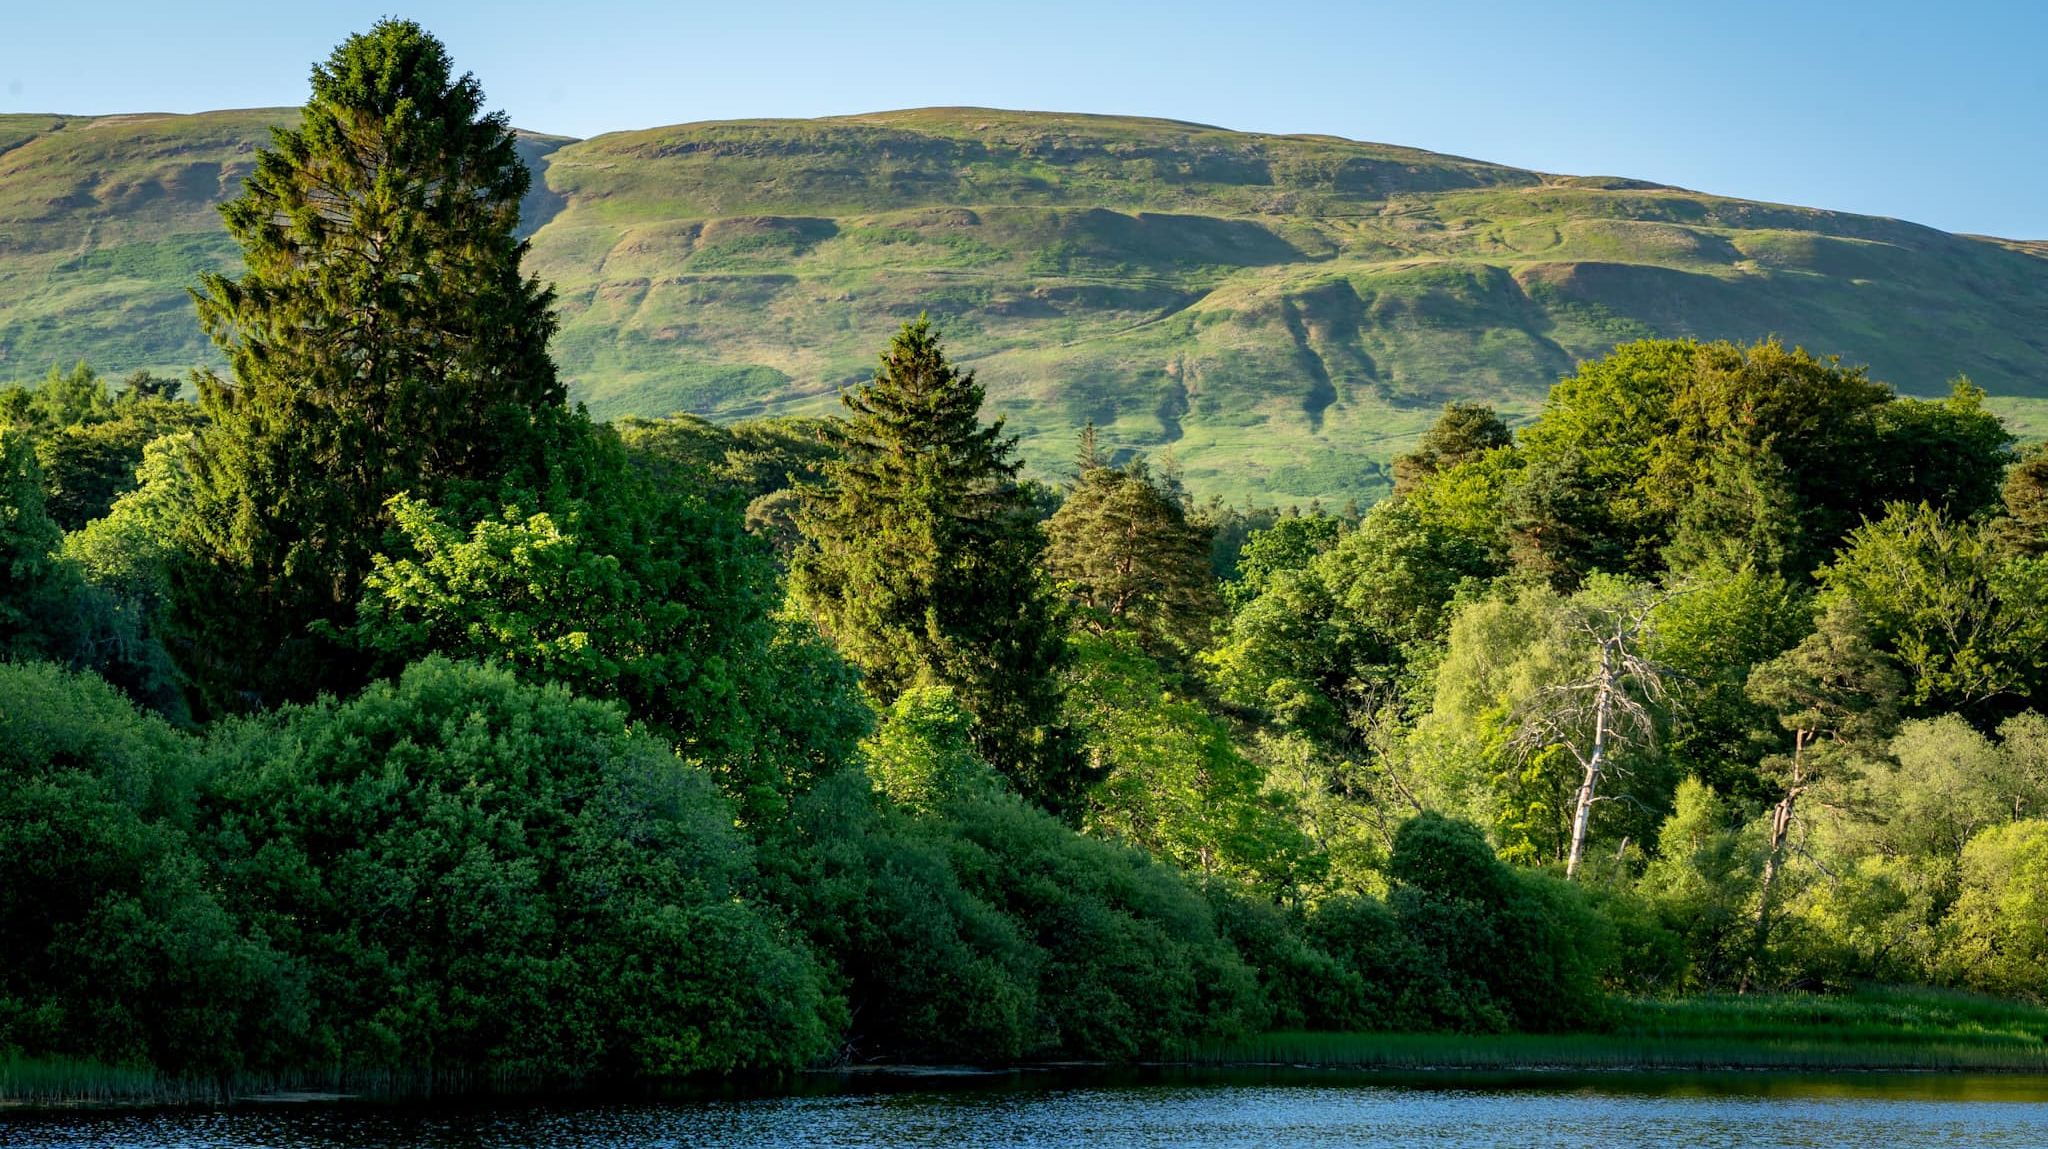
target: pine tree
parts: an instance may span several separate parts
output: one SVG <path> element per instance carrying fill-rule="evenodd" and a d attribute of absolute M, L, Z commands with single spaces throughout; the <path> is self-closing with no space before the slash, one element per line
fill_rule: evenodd
<path fill-rule="evenodd" d="M 1130 628 L 1155 653 L 1175 647 L 1188 651 L 1201 646 L 1222 606 L 1210 559 L 1211 530 L 1192 520 L 1172 484 L 1155 478 L 1142 459 L 1119 468 L 1103 465 L 1091 425 L 1083 431 L 1078 459 L 1081 468 L 1062 506 L 1048 524 L 1047 568 L 1053 577 L 1068 585 L 1074 598 L 1107 628 Z"/>
<path fill-rule="evenodd" d="M 1014 439 L 1003 435 L 1001 422 L 980 424 L 983 387 L 945 359 L 938 332 L 922 317 L 897 333 L 872 382 L 847 393 L 840 458 L 825 465 L 825 483 L 807 491 L 798 522 L 805 541 L 791 563 L 791 590 L 863 676 L 864 689 L 884 705 L 919 684 L 949 686 L 975 719 L 976 747 L 1028 796 L 1056 809 L 1072 809 L 1084 781 L 1070 735 L 1060 726 L 1057 675 L 1065 656 L 1055 596 L 1034 564 L 1044 539 L 1017 478 Z"/>
<path fill-rule="evenodd" d="M 456 78 L 443 45 L 413 22 L 387 20 L 348 40 L 312 72 L 312 95 L 298 128 L 277 130 L 239 196 L 221 209 L 248 269 L 239 279 L 209 274 L 194 294 L 201 321 L 230 362 L 233 378 L 201 377 L 200 400 L 212 422 L 195 445 L 196 510 L 185 525 L 184 547 L 195 560 L 179 572 L 176 627 L 187 668 L 216 703 L 226 698 L 266 702 L 350 683 L 349 658 L 320 635 L 324 625 L 346 625 L 388 518 L 385 502 L 403 491 L 430 502 L 488 492 L 506 480 L 535 473 L 566 398 L 545 348 L 554 327 L 551 291 L 520 270 L 519 205 L 531 182 L 503 113 L 484 113 L 482 89 L 469 74 Z"/>
<path fill-rule="evenodd" d="M 2007 473 L 2003 488 L 2004 513 L 1996 522 L 1996 532 L 2000 542 L 2008 552 L 2028 556 L 2038 556 L 2048 552 L 2048 444 L 2035 444 Z"/>
<path fill-rule="evenodd" d="M 1414 451 L 1397 457 L 1393 464 L 1395 495 L 1406 494 L 1432 476 L 1495 449 L 1513 445 L 1512 432 L 1489 405 L 1465 402 L 1447 403 L 1435 423 L 1423 435 Z"/>

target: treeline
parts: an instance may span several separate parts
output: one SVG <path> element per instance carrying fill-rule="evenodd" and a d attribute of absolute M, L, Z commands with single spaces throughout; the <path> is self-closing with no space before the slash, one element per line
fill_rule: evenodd
<path fill-rule="evenodd" d="M 528 183 L 507 124 L 417 25 L 387 20 L 319 65 L 301 126 L 280 131 L 225 216 L 247 270 L 198 285 L 198 315 L 231 367 L 178 385 L 142 374 L 113 389 L 83 366 L 0 397 L 0 1056 L 150 1065 L 171 1073 L 523 1083 L 666 1079 L 868 1058 L 1148 1057 L 1266 1029 L 1551 1029 L 1599 1026 L 1609 993 L 1917 980 L 2037 996 L 2048 983 L 2048 720 L 2048 456 L 2025 456 L 1965 384 L 1946 402 L 1901 399 L 1860 372 L 1772 344 L 1632 343 L 1559 384 L 1540 419 L 1516 435 L 1484 407 L 1454 406 L 1397 469 L 1396 496 L 1366 511 L 1265 513 L 1194 502 L 1171 465 L 1111 451 L 1090 428 L 1057 486 L 1022 479 L 1012 443 L 924 319 L 904 326 L 840 418 L 717 426 L 687 417 L 596 425 L 571 405 L 548 357 L 554 298 L 522 270 L 516 211 Z"/>
<path fill-rule="evenodd" d="M 1389 857 L 1395 897 L 1301 899 L 1175 869 L 1102 820 L 1103 740 L 1127 730 L 1174 770 L 1184 746 L 1211 757 L 1262 812 L 1263 787 L 1234 760 L 1229 728 L 1184 698 L 1148 644 L 1202 637 L 1124 602 L 1103 607 L 1140 630 L 1085 629 L 1039 561 L 1055 491 L 1018 482 L 1011 441 L 979 423 L 980 387 L 949 365 L 927 324 L 906 326 L 843 422 L 720 430 L 690 419 L 598 426 L 570 407 L 546 353 L 552 297 L 520 271 L 515 209 L 527 183 L 506 126 L 417 26 L 388 21 L 320 66 L 301 126 L 280 133 L 225 216 L 248 270 L 199 285 L 199 315 L 232 367 L 193 379 L 194 404 L 147 376 L 113 390 L 84 367 L 5 394 L 0 720 L 0 1052 L 203 1073 L 523 1084 L 778 1070 L 838 1057 L 1135 1057 L 1272 1026 L 1492 1028 L 1580 1023 L 1600 1012 L 1597 965 L 1566 944 L 1584 908 L 1544 877 L 1514 873 L 1469 826 L 1417 820 Z M 1147 598 L 1207 610 L 1212 581 Z M 1183 523 L 1173 553 L 1208 562 L 1201 532 Z M 1248 824 L 1302 854 L 1301 834 L 1271 818 Z M 1212 846 L 1165 813 L 1191 849 L 1239 858 L 1235 841 Z"/>

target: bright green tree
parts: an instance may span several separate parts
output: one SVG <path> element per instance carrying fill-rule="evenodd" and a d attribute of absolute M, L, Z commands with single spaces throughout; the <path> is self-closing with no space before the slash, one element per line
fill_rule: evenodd
<path fill-rule="evenodd" d="M 937 331 L 922 317 L 898 332 L 871 382 L 846 394 L 841 457 L 825 467 L 825 483 L 811 491 L 799 521 L 806 542 L 791 559 L 790 590 L 861 673 L 867 693 L 886 704 L 916 683 L 951 686 L 975 720 L 975 744 L 1026 796 L 1055 808 L 1072 809 L 1086 782 L 1061 723 L 1058 672 L 1065 656 L 1057 599 L 1035 563 L 1044 540 L 1017 476 L 1013 439 L 979 420 L 984 391 L 972 374 L 947 361 Z"/>
<path fill-rule="evenodd" d="M 346 41 L 312 71 L 312 96 L 297 127 L 279 129 L 223 215 L 247 269 L 239 278 L 210 274 L 195 295 L 201 321 L 232 367 L 232 378 L 200 377 L 200 403 L 212 421 L 196 443 L 196 506 L 185 527 L 195 562 L 183 569 L 177 607 L 180 655 L 215 705 L 275 701 L 353 682 L 358 672 L 346 651 L 318 638 L 313 622 L 346 624 L 388 519 L 387 500 L 404 491 L 433 503 L 536 474 L 566 398 L 545 348 L 554 327 L 551 292 L 520 270 L 519 205 L 531 182 L 503 113 L 487 113 L 475 78 L 455 75 L 444 47 L 415 23 L 388 19 Z"/>
<path fill-rule="evenodd" d="M 1760 774 L 1776 791 L 1757 898 L 1754 935 L 1744 987 L 1757 975 L 1769 948 L 1779 878 L 1799 798 L 1833 772 L 1860 746 L 1891 733 L 1904 683 L 1891 661 L 1873 647 L 1867 626 L 1853 602 L 1841 602 L 1822 614 L 1813 632 L 1792 649 L 1750 671 L 1746 689 L 1750 699 L 1774 711 L 1782 727 L 1793 735 L 1792 754 L 1764 758 Z"/>
<path fill-rule="evenodd" d="M 1672 597 L 1659 608 L 1652 657 L 1670 669 L 1671 708 L 1685 717 L 1670 730 L 1663 747 L 1677 769 L 1698 777 L 1728 797 L 1744 803 L 1776 799 L 1772 787 L 1757 775 L 1758 762 L 1778 744 L 1775 713 L 1744 693 L 1754 667 L 1781 654 L 1797 643 L 1811 626 L 1813 611 L 1810 592 L 1782 576 L 1750 566 L 1729 573 L 1701 574 L 1685 594 Z"/>
<path fill-rule="evenodd" d="M 1294 885 L 1303 867 L 1308 842 L 1288 820 L 1285 805 L 1266 789 L 1261 770 L 1235 747 L 1227 724 L 1176 683 L 1129 632 L 1077 635 L 1065 694 L 1085 751 L 1103 778 L 1090 792 L 1085 824 L 1092 831 L 1130 842 L 1187 870 L 1210 875 L 1229 875 L 1281 890 Z"/>
<path fill-rule="evenodd" d="M 2030 819 L 1988 829 L 1971 839 L 1962 857 L 1961 893 L 1952 912 L 1953 941 L 1945 956 L 1948 967 L 1968 986 L 1989 992 L 2038 998 L 2048 984 L 2048 820 Z"/>
<path fill-rule="evenodd" d="M 190 834 L 198 745 L 152 716 L 144 715 L 96 675 L 68 673 L 48 663 L 0 664 L 0 1045 L 12 1054 L 91 1061 L 106 1065 L 152 1065 L 170 1074 L 200 1074 L 269 1067 L 292 1038 L 295 1001 L 302 1000 L 303 985 L 262 939 L 226 913 Z"/>
<path fill-rule="evenodd" d="M 1604 358 L 1586 363 L 1552 388 L 1540 419 L 1523 431 L 1518 451 L 1525 462 L 1505 496 L 1507 527 L 1517 564 L 1566 588 L 1592 570 L 1646 572 L 1654 569 L 1669 531 L 1669 514 L 1649 488 L 1648 477 L 1662 435 L 1669 429 L 1671 405 L 1699 348 L 1690 341 L 1643 341 L 1620 345 Z"/>
<path fill-rule="evenodd" d="M 603 1075 L 647 1079 L 800 1067 L 829 1050 L 843 1018 L 810 951 L 745 896 L 754 876 L 754 852 L 709 777 L 679 761 L 664 743 L 633 730 L 616 704 L 577 698 L 561 687 L 521 684 L 510 671 L 429 659 L 345 702 L 326 700 L 216 727 L 200 831 L 213 845 L 222 894 L 236 914 L 304 971 L 308 1017 L 301 1063 L 423 1076 L 489 1074 L 573 1082 Z"/>
<path fill-rule="evenodd" d="M 1771 341 L 1745 346 L 1725 342 L 1645 341 L 1623 345 L 1554 386 L 1542 416 L 1519 437 L 1520 468 L 1505 495 L 1508 538 L 1518 565 L 1567 589 L 1593 570 L 1648 576 L 1669 568 L 1757 566 L 1803 579 L 1832 552 L 1847 532 L 1891 501 L 1926 502 L 1963 519 L 1990 505 L 2009 454 L 2010 435 L 1982 403 L 1982 392 L 1961 379 L 1945 402 L 1903 400 L 1862 370 Z"/>
<path fill-rule="evenodd" d="M 1691 985 L 1708 988 L 1732 984 L 1745 973 L 1754 922 L 1746 912 L 1752 903 L 1759 864 L 1755 842 L 1741 833 L 1737 817 L 1723 798 L 1698 778 L 1686 778 L 1675 790 L 1672 814 L 1659 829 L 1656 852 L 1638 885 L 1668 927 L 1683 940 L 1687 961 L 1686 979 Z"/>
<path fill-rule="evenodd" d="M 1256 600 L 1282 572 L 1305 569 L 1315 557 L 1336 545 L 1343 531 L 1343 521 L 1326 514 L 1284 516 L 1268 526 L 1251 533 L 1238 556 L 1235 577 L 1223 587 L 1224 596 L 1233 612 Z"/>
<path fill-rule="evenodd" d="M 1206 657 L 1218 687 L 1229 700 L 1329 741 L 1344 739 L 1379 710 L 1404 703 L 1409 692 L 1420 686 L 1415 667 L 1439 644 L 1458 593 L 1494 572 L 1483 549 L 1464 535 L 1425 524 L 1404 499 L 1377 504 L 1355 528 L 1300 568 L 1267 575 L 1264 592 L 1235 612 L 1225 642 Z"/>
<path fill-rule="evenodd" d="M 1924 714 L 1960 709 L 1991 712 L 2029 695 L 2048 675 L 2048 559 L 2006 556 L 1996 544 L 1989 527 L 1955 519 L 1924 503 L 1913 506 L 1893 504 L 1883 517 L 1854 531 L 1834 562 L 1820 572 L 1824 604 L 1852 603 L 1867 621 L 1874 644 L 1895 658 L 1907 679 L 1907 706 Z"/>
<path fill-rule="evenodd" d="M 843 663 L 798 619 L 777 617 L 778 589 L 767 544 L 747 534 L 734 501 L 703 497 L 704 477 L 687 469 L 652 471 L 637 464 L 607 428 L 585 428 L 583 446 L 568 468 L 581 475 L 575 497 L 558 492 L 468 523 L 402 494 L 391 501 L 397 536 L 389 554 L 375 556 L 351 638 L 392 671 L 432 653 L 510 665 L 529 681 L 562 683 L 587 696 L 619 699 L 635 719 L 713 772 L 752 823 L 781 814 L 789 797 L 850 755 L 869 718 Z"/>

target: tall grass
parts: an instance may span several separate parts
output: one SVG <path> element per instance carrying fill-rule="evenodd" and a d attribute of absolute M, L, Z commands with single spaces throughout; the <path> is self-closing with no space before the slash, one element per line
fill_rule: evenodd
<path fill-rule="evenodd" d="M 1904 1069 L 2048 1072 L 2048 1009 L 1990 998 L 1928 989 L 1880 989 L 1839 996 L 1792 994 L 1621 1001 L 1612 1027 L 1605 1032 L 1552 1034 L 1381 1034 L 1273 1033 L 1192 1048 L 1185 1059 L 1197 1065 L 1279 1064 L 1392 1069 L 1632 1068 L 1688 1070 L 1739 1069 Z"/>
<path fill-rule="evenodd" d="M 110 1066 L 67 1060 L 0 1058 L 0 1108 L 12 1106 L 57 1106 L 205 1104 L 229 1100 L 217 1081 L 171 1078 L 148 1068 Z"/>
<path fill-rule="evenodd" d="M 260 1098 L 371 1098 L 383 1101 L 411 1101 L 443 1096 L 527 1095 L 574 1088 L 578 1083 L 543 1079 L 526 1073 L 473 1074 L 421 1071 L 306 1070 L 268 1074 L 242 1073 L 217 1076 L 170 1076 L 146 1067 L 112 1066 L 83 1061 L 0 1057 L 0 1112 L 8 1108 L 139 1107 L 224 1104 Z"/>

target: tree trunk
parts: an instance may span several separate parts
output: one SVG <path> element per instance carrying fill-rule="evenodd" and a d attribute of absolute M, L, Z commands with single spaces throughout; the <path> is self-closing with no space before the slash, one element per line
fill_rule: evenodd
<path fill-rule="evenodd" d="M 1604 765 L 1611 692 L 1615 687 L 1611 652 L 1603 643 L 1601 676 L 1596 692 L 1594 729 L 1591 751 L 1585 762 L 1584 779 L 1577 793 L 1571 843 L 1567 863 L 1566 880 L 1574 879 L 1581 863 L 1593 805 Z"/>
<path fill-rule="evenodd" d="M 1774 809 L 1770 845 L 1759 881 L 1758 905 L 1749 961 L 1738 987 L 1738 993 L 1748 993 L 1766 955 L 1771 925 L 1772 898 L 1796 801 L 1803 790 L 1803 750 L 1811 732 L 1802 729 L 1795 732 L 1795 750 L 1790 784 Z"/>

